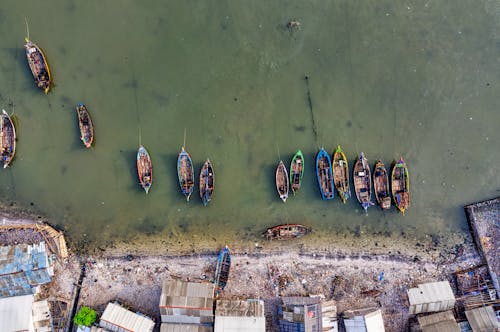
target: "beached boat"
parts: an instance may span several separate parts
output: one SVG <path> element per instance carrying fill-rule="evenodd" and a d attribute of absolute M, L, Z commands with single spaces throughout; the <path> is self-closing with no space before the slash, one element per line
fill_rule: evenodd
<path fill-rule="evenodd" d="M 281 159 L 276 169 L 275 179 L 276 183 L 276 186 L 279 196 L 285 203 L 288 197 L 289 189 L 289 182 L 288 173 L 286 167 L 283 162 Z"/>
<path fill-rule="evenodd" d="M 139 181 L 144 191 L 145 189 L 146 195 L 151 187 L 152 183 L 152 164 L 150 156 L 146 149 L 141 145 L 140 146 L 137 153 L 137 168 Z"/>
<path fill-rule="evenodd" d="M 390 191 L 388 174 L 384 164 L 380 161 L 379 159 L 374 168 L 373 177 L 373 183 L 376 200 L 382 209 L 390 209 L 391 203 Z"/>
<path fill-rule="evenodd" d="M 371 182 L 371 173 L 369 165 L 362 151 L 359 158 L 356 162 L 354 166 L 353 173 L 354 186 L 357 198 L 360 204 L 361 204 L 365 211 L 367 211 L 368 207 L 373 204 L 371 201 L 371 195 L 372 191 Z"/>
<path fill-rule="evenodd" d="M 323 200 L 330 200 L 334 198 L 334 191 L 333 180 L 331 159 L 328 153 L 322 148 L 318 153 L 316 157 L 316 171 L 318 183 L 321 195 Z"/>
<path fill-rule="evenodd" d="M 189 200 L 194 188 L 194 170 L 192 160 L 189 154 L 188 154 L 183 146 L 181 151 L 178 156 L 177 165 L 178 180 L 182 194 L 185 195 L 187 202 Z"/>
<path fill-rule="evenodd" d="M 6 111 L 2 110 L 1 118 L 0 123 L 0 142 L 2 159 L 4 168 L 8 167 L 15 155 L 16 147 L 16 134 L 14 125 L 10 117 Z"/>
<path fill-rule="evenodd" d="M 304 158 L 302 153 L 301 150 L 298 150 L 292 159 L 290 169 L 290 181 L 291 189 L 294 194 L 300 189 L 302 179 L 304 172 Z"/>
<path fill-rule="evenodd" d="M 347 200 L 351 195 L 349 181 L 348 161 L 343 151 L 339 145 L 334 153 L 333 158 L 333 170 L 334 184 L 337 191 L 344 204 Z"/>
<path fill-rule="evenodd" d="M 218 295 L 222 291 L 223 291 L 227 284 L 229 277 L 230 268 L 231 264 L 231 258 L 230 251 L 227 245 L 220 251 L 218 258 L 214 281 L 215 287 L 215 294 Z"/>
<path fill-rule="evenodd" d="M 298 224 L 285 224 L 281 225 L 278 225 L 267 229 L 263 234 L 268 240 L 287 240 L 291 239 L 298 238 L 311 232 L 310 228 L 306 226 Z"/>
<path fill-rule="evenodd" d="M 410 205 L 410 190 L 409 175 L 408 168 L 402 156 L 399 160 L 395 165 L 392 170 L 391 180 L 392 188 L 392 193 L 394 201 L 396 206 L 401 212 L 404 216 L 406 210 Z"/>
<path fill-rule="evenodd" d="M 212 164 L 208 158 L 201 169 L 200 173 L 200 177 L 199 186 L 200 196 L 205 207 L 211 199 L 214 191 L 214 174 Z"/>
<path fill-rule="evenodd" d="M 76 109 L 78 118 L 80 133 L 80 138 L 85 146 L 86 148 L 90 148 L 92 144 L 93 140 L 94 133 L 93 124 L 86 106 L 81 103 L 76 106 Z"/>
<path fill-rule="evenodd" d="M 29 36 L 25 38 L 26 43 L 24 45 L 29 66 L 35 81 L 38 87 L 42 89 L 46 94 L 49 92 L 52 82 L 52 78 L 49 66 L 45 56 L 42 50 L 36 44 L 29 40 Z"/>

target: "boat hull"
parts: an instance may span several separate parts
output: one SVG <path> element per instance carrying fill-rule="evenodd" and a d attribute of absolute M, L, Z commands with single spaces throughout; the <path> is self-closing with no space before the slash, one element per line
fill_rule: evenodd
<path fill-rule="evenodd" d="M 318 153 L 316 157 L 316 171 L 319 189 L 323 200 L 330 200 L 334 198 L 334 189 L 333 180 L 331 159 L 328 153 L 322 148 Z"/>
<path fill-rule="evenodd" d="M 218 295 L 223 291 L 227 284 L 229 277 L 230 268 L 231 264 L 231 257 L 229 248 L 226 246 L 219 252 L 214 282 L 215 286 L 215 294 Z"/>
<path fill-rule="evenodd" d="M 263 234 L 268 240 L 288 240 L 301 237 L 311 232 L 311 230 L 309 227 L 299 224 L 284 224 L 282 225 L 278 225 L 267 229 Z"/>
<path fill-rule="evenodd" d="M 291 189 L 294 194 L 300 189 L 301 185 L 302 178 L 304 173 L 304 158 L 302 153 L 301 150 L 298 150 L 292 159 L 290 167 L 290 183 Z"/>
<path fill-rule="evenodd" d="M 93 142 L 94 132 L 93 123 L 91 119 L 90 114 L 87 109 L 86 106 L 80 103 L 76 108 L 78 118 L 80 133 L 80 138 L 86 148 L 90 148 Z"/>
<path fill-rule="evenodd" d="M 14 124 L 7 112 L 3 109 L 0 118 L 0 143 L 2 160 L 3 164 L 3 168 L 7 168 L 10 164 L 14 158 L 16 150 L 16 133 Z"/>
<path fill-rule="evenodd" d="M 333 170 L 334 184 L 339 196 L 344 204 L 349 199 L 351 195 L 349 181 L 349 173 L 348 162 L 346 157 L 343 151 L 339 145 L 333 155 Z"/>
<path fill-rule="evenodd" d="M 382 209 L 386 210 L 390 209 L 391 205 L 390 189 L 389 182 L 388 174 L 384 164 L 379 160 L 376 164 L 374 168 L 373 177 L 373 182 L 375 197 L 377 202 Z"/>
<path fill-rule="evenodd" d="M 141 187 L 145 190 L 146 194 L 148 193 L 151 187 L 152 183 L 152 173 L 153 169 L 152 166 L 152 162 L 149 154 L 145 148 L 141 145 L 138 150 L 137 155 L 137 166 L 138 176 Z"/>
<path fill-rule="evenodd" d="M 26 55 L 28 63 L 36 84 L 40 88 L 47 94 L 49 92 L 52 82 L 52 78 L 49 66 L 44 53 L 37 45 L 30 40 L 26 39 L 25 47 Z"/>
<path fill-rule="evenodd" d="M 289 182 L 288 173 L 286 167 L 282 161 L 280 161 L 276 169 L 275 180 L 276 184 L 276 188 L 280 198 L 284 203 L 287 200 L 289 191 Z"/>
<path fill-rule="evenodd" d="M 202 167 L 200 171 L 200 177 L 199 186 L 200 196 L 202 201 L 205 207 L 211 200 L 213 195 L 214 189 L 214 175 L 213 168 L 211 162 L 207 158 L 207 160 Z"/>
<path fill-rule="evenodd" d="M 177 165 L 178 180 L 180 187 L 181 193 L 185 196 L 187 201 L 189 200 L 194 188 L 194 170 L 192 160 L 190 156 L 186 151 L 183 146 L 182 149 L 178 156 Z"/>
<path fill-rule="evenodd" d="M 404 215 L 406 211 L 410 205 L 410 189 L 409 174 L 407 166 L 402 156 L 394 166 L 392 170 L 391 177 L 391 189 L 394 203 L 400 212 Z"/>
<path fill-rule="evenodd" d="M 353 173 L 354 186 L 357 198 L 359 202 L 362 206 L 365 211 L 373 204 L 371 201 L 372 190 L 371 181 L 371 173 L 370 168 L 368 162 L 363 153 L 361 153 L 359 157 L 354 166 Z"/>

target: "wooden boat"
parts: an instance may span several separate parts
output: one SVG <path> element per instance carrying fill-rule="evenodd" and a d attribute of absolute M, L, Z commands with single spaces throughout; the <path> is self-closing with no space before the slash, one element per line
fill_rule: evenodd
<path fill-rule="evenodd" d="M 286 167 L 281 159 L 277 167 L 275 176 L 276 186 L 279 196 L 285 203 L 288 197 L 289 189 L 289 180 L 288 173 Z"/>
<path fill-rule="evenodd" d="M 268 240 L 287 240 L 291 239 L 298 238 L 311 232 L 311 230 L 309 227 L 299 224 L 285 224 L 281 225 L 278 225 L 267 229 L 263 234 Z"/>
<path fill-rule="evenodd" d="M 183 145 L 181 152 L 180 152 L 178 156 L 177 167 L 178 179 L 181 191 L 183 195 L 185 195 L 187 202 L 189 200 L 194 188 L 194 170 L 191 157 L 186 151 Z"/>
<path fill-rule="evenodd" d="M 390 191 L 388 174 L 384 164 L 380 161 L 379 159 L 374 168 L 373 177 L 373 183 L 375 195 L 377 201 L 381 208 L 386 210 L 391 208 L 391 202 Z"/>
<path fill-rule="evenodd" d="M 94 133 L 93 124 L 86 106 L 81 103 L 77 105 L 76 110 L 77 112 L 80 131 L 80 138 L 85 146 L 86 148 L 90 148 L 92 144 L 93 140 Z"/>
<path fill-rule="evenodd" d="M 316 159 L 316 171 L 318 183 L 321 195 L 323 200 L 330 200 L 334 198 L 334 191 L 332 171 L 332 166 L 330 157 L 328 153 L 322 148 L 318 153 Z"/>
<path fill-rule="evenodd" d="M 304 172 L 304 158 L 302 153 L 301 150 L 298 150 L 292 159 L 290 167 L 290 179 L 291 189 L 294 194 L 300 189 L 302 179 Z"/>
<path fill-rule="evenodd" d="M 349 181 L 348 161 L 343 151 L 339 145 L 334 153 L 333 158 L 333 172 L 334 184 L 339 196 L 345 204 L 347 200 L 351 195 Z"/>
<path fill-rule="evenodd" d="M 371 201 L 371 194 L 372 190 L 371 183 L 371 173 L 369 165 L 365 157 L 362 151 L 359 158 L 355 163 L 353 173 L 354 185 L 357 198 L 360 203 L 366 212 L 368 207 L 373 204 Z"/>
<path fill-rule="evenodd" d="M 29 66 L 35 81 L 38 87 L 45 91 L 45 95 L 49 92 L 52 82 L 52 78 L 49 66 L 45 56 L 42 50 L 36 44 L 29 40 L 29 36 L 25 38 L 26 43 L 24 45 Z"/>
<path fill-rule="evenodd" d="M 230 251 L 227 245 L 220 251 L 218 258 L 214 281 L 215 287 L 215 294 L 218 295 L 222 291 L 223 291 L 227 284 L 229 277 L 230 268 L 231 264 L 231 260 Z"/>
<path fill-rule="evenodd" d="M 6 111 L 2 110 L 0 125 L 0 142 L 2 159 L 4 168 L 8 167 L 15 155 L 16 149 L 16 134 L 14 125 L 10 117 Z"/>
<path fill-rule="evenodd" d="M 393 197 L 396 207 L 400 210 L 403 215 L 410 205 L 410 190 L 409 175 L 408 168 L 402 156 L 399 160 L 395 165 L 392 170 L 391 179 L 392 189 L 392 193 Z"/>
<path fill-rule="evenodd" d="M 200 173 L 200 177 L 199 186 L 200 196 L 205 207 L 209 203 L 212 197 L 214 190 L 214 174 L 212 164 L 208 158 L 201 169 Z"/>
<path fill-rule="evenodd" d="M 151 187 L 152 183 L 152 164 L 150 156 L 146 149 L 141 145 L 140 146 L 137 153 L 137 168 L 139 181 L 144 191 L 145 189 L 146 195 Z"/>

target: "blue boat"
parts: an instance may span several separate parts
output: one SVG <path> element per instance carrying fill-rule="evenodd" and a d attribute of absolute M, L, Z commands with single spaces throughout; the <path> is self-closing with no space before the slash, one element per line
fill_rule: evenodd
<path fill-rule="evenodd" d="M 229 276 L 231 261 L 230 251 L 227 245 L 220 251 L 218 258 L 214 281 L 215 287 L 215 294 L 218 295 L 222 291 L 223 291 L 227 283 Z"/>
<path fill-rule="evenodd" d="M 331 159 L 329 154 L 322 148 L 321 148 L 316 157 L 316 171 L 320 192 L 323 200 L 330 200 L 334 198 L 334 187 L 333 180 Z"/>
<path fill-rule="evenodd" d="M 177 166 L 178 179 L 181 191 L 184 196 L 188 202 L 193 191 L 194 185 L 194 170 L 192 160 L 189 154 L 185 150 L 184 145 L 178 157 Z"/>

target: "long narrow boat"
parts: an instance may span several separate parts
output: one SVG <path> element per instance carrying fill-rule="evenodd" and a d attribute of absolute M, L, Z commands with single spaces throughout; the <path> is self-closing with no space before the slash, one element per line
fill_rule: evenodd
<path fill-rule="evenodd" d="M 152 183 L 152 171 L 153 171 L 151 159 L 149 154 L 144 146 L 140 145 L 137 154 L 137 168 L 139 181 L 143 189 L 144 189 L 147 195 L 151 187 Z"/>
<path fill-rule="evenodd" d="M 218 258 L 214 281 L 215 287 L 215 295 L 219 295 L 221 291 L 223 291 L 227 284 L 229 277 L 230 268 L 231 264 L 231 258 L 230 251 L 227 245 L 220 251 Z"/>
<path fill-rule="evenodd" d="M 0 123 L 0 142 L 2 159 L 4 168 L 8 167 L 15 155 L 16 149 L 16 133 L 14 125 L 10 117 L 6 111 L 2 110 L 1 118 Z"/>
<path fill-rule="evenodd" d="M 304 173 L 304 158 L 302 153 L 301 150 L 298 150 L 292 159 L 290 167 L 290 179 L 291 189 L 294 194 L 300 189 L 301 185 L 302 178 Z"/>
<path fill-rule="evenodd" d="M 208 158 L 201 169 L 200 173 L 200 177 L 199 186 L 200 196 L 205 207 L 209 203 L 213 195 L 214 189 L 214 174 L 212 164 Z"/>
<path fill-rule="evenodd" d="M 391 202 L 390 191 L 388 174 L 384 164 L 379 159 L 374 168 L 373 177 L 373 183 L 376 200 L 382 209 L 387 210 L 391 208 Z"/>
<path fill-rule="evenodd" d="M 289 189 L 289 180 L 288 173 L 286 167 L 283 162 L 281 159 L 276 169 L 275 179 L 276 183 L 276 186 L 279 196 L 285 203 L 288 197 Z"/>
<path fill-rule="evenodd" d="M 396 207 L 400 210 L 403 215 L 410 205 L 410 188 L 409 175 L 408 168 L 402 156 L 400 158 L 393 168 L 391 177 L 392 187 L 392 193 L 393 197 Z"/>
<path fill-rule="evenodd" d="M 371 201 L 371 195 L 372 191 L 371 182 L 371 173 L 369 165 L 362 151 L 359 158 L 355 163 L 353 173 L 354 185 L 357 198 L 359 202 L 362 206 L 366 212 L 369 206 L 374 204 Z"/>
<path fill-rule="evenodd" d="M 349 181 L 348 161 L 343 151 L 339 145 L 334 153 L 333 158 L 333 170 L 334 184 L 337 191 L 344 204 L 347 200 L 351 195 Z"/>
<path fill-rule="evenodd" d="M 281 225 L 278 225 L 267 229 L 263 234 L 268 240 L 287 240 L 291 239 L 298 238 L 311 232 L 311 230 L 309 227 L 299 224 L 285 224 Z"/>
<path fill-rule="evenodd" d="M 194 188 L 194 170 L 192 160 L 189 154 L 188 154 L 183 146 L 181 151 L 178 156 L 177 165 L 178 180 L 182 194 L 185 195 L 187 202 L 189 200 Z"/>
<path fill-rule="evenodd" d="M 28 63 L 36 84 L 40 88 L 47 94 L 49 92 L 52 82 L 52 78 L 49 66 L 45 56 L 42 50 L 36 44 L 29 40 L 29 36 L 25 38 L 26 42 L 24 46 Z"/>
<path fill-rule="evenodd" d="M 328 153 L 322 148 L 318 153 L 316 157 L 316 171 L 318 183 L 321 195 L 323 200 L 330 200 L 334 198 L 334 189 L 333 180 L 331 159 Z"/>
<path fill-rule="evenodd" d="M 78 118 L 80 133 L 80 138 L 82 141 L 86 148 L 90 148 L 92 144 L 93 140 L 94 134 L 93 124 L 89 113 L 85 105 L 79 103 L 76 108 Z"/>

